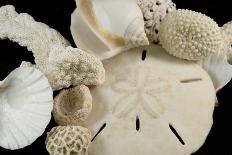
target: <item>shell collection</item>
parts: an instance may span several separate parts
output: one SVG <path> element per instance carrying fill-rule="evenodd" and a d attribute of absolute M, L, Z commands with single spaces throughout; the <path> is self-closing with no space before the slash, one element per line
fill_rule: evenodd
<path fill-rule="evenodd" d="M 6 79 L 0 82 L 0 147 L 12 150 L 23 148 L 29 145 L 42 135 L 51 118 L 51 112 L 58 126 L 53 128 L 48 134 L 45 142 L 47 151 L 51 155 L 142 155 L 159 154 L 157 155 L 176 154 L 181 155 L 190 154 L 198 150 L 203 144 L 212 126 L 216 93 L 230 81 L 232 76 L 232 50 L 231 46 L 232 40 L 232 22 L 228 22 L 221 27 L 211 18 L 195 11 L 180 9 L 176 9 L 176 5 L 170 0 L 76 0 L 76 8 L 71 16 L 71 33 L 78 48 L 73 48 L 68 41 L 59 32 L 40 22 L 35 21 L 28 13 L 17 13 L 12 5 L 0 6 L 0 39 L 8 39 L 25 47 L 34 54 L 35 64 L 23 61 L 20 67 L 11 72 Z M 54 90 L 60 90 L 58 94 L 53 98 Z M 153 43 L 160 43 L 160 45 L 153 45 Z"/>

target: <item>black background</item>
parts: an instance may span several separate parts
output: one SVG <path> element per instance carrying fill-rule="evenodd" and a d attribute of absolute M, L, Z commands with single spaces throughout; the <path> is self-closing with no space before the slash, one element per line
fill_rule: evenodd
<path fill-rule="evenodd" d="M 0 0 L 0 6 L 8 4 L 14 5 L 18 13 L 24 12 L 28 13 L 35 18 L 35 20 L 45 23 L 51 27 L 57 30 L 75 46 L 70 32 L 70 16 L 72 12 L 75 8 L 75 4 L 74 0 L 4 0 Z M 217 94 L 220 105 L 219 107 L 215 108 L 214 115 L 214 123 L 211 131 L 205 143 L 194 155 L 232 155 L 232 142 L 230 142 L 232 138 L 231 118 L 232 104 L 231 100 L 232 92 L 232 82 L 231 82 L 225 87 Z M 212 18 L 221 26 L 225 23 L 232 20 L 232 9 L 230 9 L 229 4 L 231 0 L 222 0 L 218 1 L 206 0 L 173 0 L 176 4 L 178 8 L 184 8 L 193 10 L 201 12 L 206 14 Z M 25 47 L 20 47 L 19 45 L 8 40 L 0 40 L 0 80 L 3 80 L 14 68 L 18 67 L 23 60 L 29 61 L 33 63 L 33 57 L 31 53 L 27 51 Z M 12 151 L 6 150 L 0 147 L 0 155 L 48 155 L 45 146 L 44 142 L 46 137 L 46 132 L 50 131 L 51 127 L 56 126 L 53 119 L 48 126 L 45 133 L 40 137 L 31 145 L 23 149 Z"/>

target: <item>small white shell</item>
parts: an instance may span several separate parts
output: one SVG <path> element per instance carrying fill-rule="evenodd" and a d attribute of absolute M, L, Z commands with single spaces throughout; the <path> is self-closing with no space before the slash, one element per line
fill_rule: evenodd
<path fill-rule="evenodd" d="M 40 136 L 41 136 L 49 122 L 51 117 L 52 106 L 53 100 L 53 94 L 52 89 L 49 84 L 47 78 L 39 71 L 33 68 L 29 67 L 21 67 L 16 69 L 9 74 L 5 80 L 0 83 L 0 145 L 1 147 L 12 150 L 22 148 L 29 145 L 33 142 Z"/>
<path fill-rule="evenodd" d="M 82 49 L 91 53 L 97 56 L 101 59 L 105 59 L 115 55 L 120 52 L 131 48 L 149 44 L 148 38 L 147 38 L 145 33 L 144 26 L 143 16 L 141 11 L 135 0 L 76 0 L 77 5 L 76 9 L 72 15 L 71 25 L 71 29 L 72 35 L 77 46 Z"/>
<path fill-rule="evenodd" d="M 211 78 L 214 84 L 216 91 L 218 91 L 222 88 L 231 80 L 232 76 L 232 65 L 229 64 L 227 60 L 227 54 L 231 49 L 232 48 L 227 46 L 222 49 L 209 57 L 200 61 L 199 62 L 200 65 L 207 71 Z"/>

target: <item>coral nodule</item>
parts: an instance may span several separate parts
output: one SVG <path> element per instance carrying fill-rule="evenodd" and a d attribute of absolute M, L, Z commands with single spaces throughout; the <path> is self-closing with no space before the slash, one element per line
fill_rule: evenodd
<path fill-rule="evenodd" d="M 87 155 L 88 153 L 88 148 L 90 144 L 91 140 L 91 135 L 90 131 L 86 128 L 79 126 L 58 126 L 58 127 L 51 128 L 53 129 L 47 134 L 47 138 L 45 142 L 47 150 L 48 151 L 50 155 Z"/>
<path fill-rule="evenodd" d="M 159 35 L 161 43 L 164 49 L 166 49 L 168 53 L 175 56 L 179 58 L 190 60 L 199 60 L 209 56 L 218 51 L 221 47 L 223 39 L 222 38 L 221 32 L 219 27 L 215 21 L 209 17 L 203 14 L 189 10 L 179 9 L 172 12 L 167 15 L 161 23 Z"/>
<path fill-rule="evenodd" d="M 55 120 L 57 124 L 62 125 L 76 125 L 87 118 L 92 109 L 92 97 L 91 95 L 88 87 L 84 85 L 80 85 L 73 88 L 68 88 L 70 89 L 63 90 L 56 96 L 54 100 L 53 115 Z"/>

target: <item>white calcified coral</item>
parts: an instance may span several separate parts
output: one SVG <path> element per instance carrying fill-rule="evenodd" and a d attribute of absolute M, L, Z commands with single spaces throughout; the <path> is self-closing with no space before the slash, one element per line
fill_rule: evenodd
<path fill-rule="evenodd" d="M 79 126 L 57 126 L 59 127 L 55 127 L 48 133 L 46 141 L 46 147 L 50 155 L 88 155 L 88 148 L 90 144 L 91 140 L 91 134 L 89 130 L 83 127 Z"/>
<path fill-rule="evenodd" d="M 73 85 L 85 84 L 86 85 L 94 85 L 102 83 L 104 80 L 104 69 L 101 61 L 77 48 L 72 48 L 67 40 L 63 38 L 61 34 L 55 30 L 50 28 L 46 25 L 42 23 L 34 21 L 34 19 L 29 15 L 25 13 L 17 14 L 14 9 L 14 7 L 8 5 L 0 8 L 0 39 L 9 39 L 20 44 L 22 46 L 27 47 L 29 51 L 32 51 L 35 58 L 36 63 L 35 67 L 41 70 L 47 77 L 53 89 L 56 90 Z"/>
<path fill-rule="evenodd" d="M 175 56 L 183 59 L 192 60 L 198 60 L 209 56 L 218 51 L 221 47 L 223 41 L 220 29 L 215 21 L 203 14 L 193 11 L 180 9 L 172 12 L 165 17 L 161 23 L 159 35 L 162 46 L 171 54 Z"/>
<path fill-rule="evenodd" d="M 159 37 L 158 35 L 160 24 L 164 17 L 170 12 L 176 9 L 176 7 L 174 3 L 170 0 L 137 0 L 137 3 L 141 9 L 142 12 L 144 17 L 145 27 L 145 31 L 150 42 L 158 43 L 159 41 Z"/>
<path fill-rule="evenodd" d="M 62 90 L 55 98 L 54 100 L 53 115 L 56 122 L 60 125 L 79 125 L 77 124 L 81 122 L 79 121 L 84 121 L 88 116 L 92 109 L 92 97 L 90 93 L 89 88 L 84 85 L 80 85 L 66 90 Z"/>

